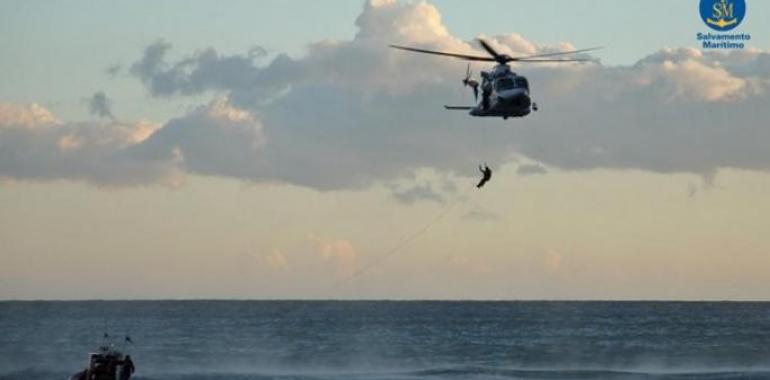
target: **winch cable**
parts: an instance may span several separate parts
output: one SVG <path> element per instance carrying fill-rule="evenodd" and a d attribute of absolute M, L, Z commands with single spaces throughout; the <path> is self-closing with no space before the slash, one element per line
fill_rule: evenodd
<path fill-rule="evenodd" d="M 431 219 L 425 224 L 414 232 L 406 236 L 393 246 L 379 255 L 370 263 L 362 266 L 348 276 L 333 283 L 329 289 L 329 293 L 334 294 L 336 290 L 358 278 L 367 272 L 379 266 L 405 248 L 420 237 L 445 218 L 458 204 L 463 203 L 469 199 L 469 194 L 476 187 L 473 183 L 468 189 L 458 195 L 441 209 L 434 218 Z"/>

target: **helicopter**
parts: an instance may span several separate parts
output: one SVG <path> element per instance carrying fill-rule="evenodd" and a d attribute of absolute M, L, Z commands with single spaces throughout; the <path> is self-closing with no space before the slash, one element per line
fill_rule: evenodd
<path fill-rule="evenodd" d="M 494 50 L 488 42 L 483 39 L 477 40 L 489 56 L 482 56 L 443 52 L 398 45 L 388 45 L 392 48 L 413 52 L 445 56 L 471 61 L 496 62 L 497 64 L 489 71 L 481 71 L 481 83 L 471 77 L 470 62 L 466 69 L 466 75 L 462 82 L 464 86 L 472 88 L 477 105 L 473 106 L 443 106 L 448 110 L 468 110 L 471 116 L 498 117 L 505 119 L 509 117 L 524 117 L 532 111 L 538 111 L 538 105 L 532 101 L 528 79 L 511 71 L 508 62 L 526 62 L 531 63 L 554 62 L 585 62 L 590 60 L 579 58 L 558 59 L 546 58 L 554 56 L 579 53 L 601 49 L 597 47 L 568 51 L 513 57 L 505 54 L 501 54 Z M 481 102 L 478 101 L 479 87 L 481 87 L 482 98 Z"/>

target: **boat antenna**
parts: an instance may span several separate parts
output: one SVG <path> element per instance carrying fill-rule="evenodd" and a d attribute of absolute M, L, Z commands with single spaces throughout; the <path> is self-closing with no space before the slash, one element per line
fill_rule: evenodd
<path fill-rule="evenodd" d="M 122 346 L 121 352 L 125 353 L 126 352 L 126 348 L 128 344 L 133 344 L 133 341 L 127 331 L 123 343 L 123 348 Z"/>

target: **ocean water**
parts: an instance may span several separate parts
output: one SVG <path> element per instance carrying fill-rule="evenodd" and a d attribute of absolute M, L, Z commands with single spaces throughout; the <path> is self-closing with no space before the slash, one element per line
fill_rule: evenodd
<path fill-rule="evenodd" d="M 531 379 L 770 379 L 770 303 L 586 302 L 535 302 L 243 301 L 98 301 L 90 302 L 0 302 L 0 380 L 21 379 L 64 379 L 85 366 L 87 354 L 101 344 L 105 330 L 114 335 L 117 348 L 123 347 L 123 336 L 129 333 L 134 343 L 126 347 L 137 367 L 136 379 L 202 380 L 207 379 Z"/>

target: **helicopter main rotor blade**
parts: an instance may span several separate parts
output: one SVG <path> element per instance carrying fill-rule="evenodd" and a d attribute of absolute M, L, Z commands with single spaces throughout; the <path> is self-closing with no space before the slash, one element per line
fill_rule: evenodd
<path fill-rule="evenodd" d="M 409 47 L 396 45 L 389 45 L 389 47 L 397 49 L 415 52 L 422 53 L 437 55 L 453 57 L 473 61 L 496 61 L 496 59 L 489 57 L 460 54 L 435 51 L 423 49 Z"/>
<path fill-rule="evenodd" d="M 513 61 L 522 61 L 531 58 L 547 57 L 561 55 L 571 54 L 584 52 L 598 50 L 603 47 L 593 47 L 591 48 L 582 49 L 570 51 L 557 52 L 538 54 L 534 55 L 515 57 L 510 58 Z"/>
<path fill-rule="evenodd" d="M 483 39 L 479 38 L 478 41 L 484 49 L 486 51 L 493 57 L 495 61 L 499 61 L 505 58 L 502 56 L 495 50 Z"/>
<path fill-rule="evenodd" d="M 513 61 L 516 62 L 527 63 L 548 62 L 590 62 L 593 60 L 589 59 L 579 59 L 575 58 L 577 59 L 517 59 Z"/>

